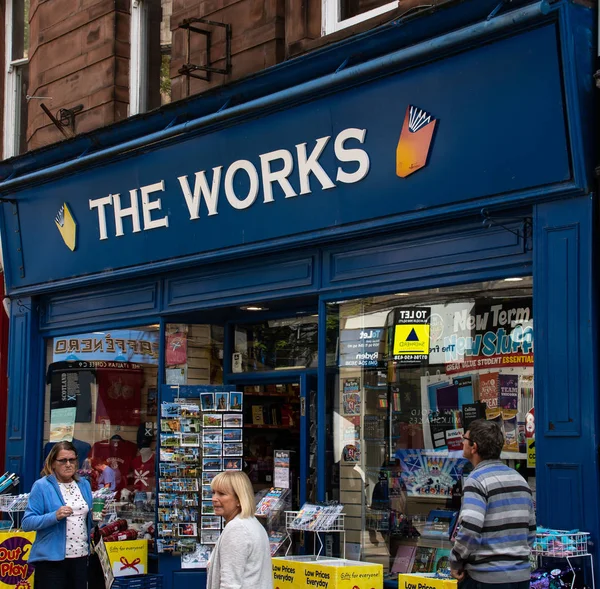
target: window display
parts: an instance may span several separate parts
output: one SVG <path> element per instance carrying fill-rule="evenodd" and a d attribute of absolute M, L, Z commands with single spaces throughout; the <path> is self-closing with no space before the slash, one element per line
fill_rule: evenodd
<path fill-rule="evenodd" d="M 361 559 L 383 564 L 385 572 L 434 572 L 445 565 L 461 501 L 462 482 L 470 470 L 470 463 L 462 457 L 463 437 L 473 419 L 482 418 L 497 421 L 506 436 L 502 457 L 520 472 L 535 489 L 535 469 L 527 467 L 527 441 L 527 423 L 533 420 L 533 318 L 531 278 L 500 281 L 339 302 L 328 305 L 328 365 L 336 368 L 336 379 L 327 384 L 327 413 L 333 436 L 329 439 L 327 471 L 332 473 L 327 486 L 328 497 L 345 505 L 347 541 L 361 546 Z"/>
<path fill-rule="evenodd" d="M 115 495 L 114 509 L 131 537 L 152 539 L 155 516 L 155 478 L 156 416 L 159 333 L 158 325 L 56 337 L 47 341 L 46 402 L 43 459 L 47 456 L 55 443 L 62 440 L 71 440 L 77 449 L 79 464 L 79 474 L 89 480 L 94 492 L 105 490 Z"/>

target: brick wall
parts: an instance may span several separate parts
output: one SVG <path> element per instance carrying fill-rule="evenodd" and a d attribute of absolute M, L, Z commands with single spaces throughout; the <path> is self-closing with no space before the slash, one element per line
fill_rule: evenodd
<path fill-rule="evenodd" d="M 172 58 L 171 62 L 172 96 L 174 101 L 204 91 L 210 87 L 224 85 L 233 80 L 238 79 L 259 71 L 283 61 L 285 53 L 284 40 L 285 0 L 173 0 L 171 23 L 172 39 Z M 183 20 L 189 18 L 202 18 L 231 25 L 232 35 L 232 70 L 229 75 L 213 74 L 210 82 L 190 79 L 188 89 L 188 79 L 177 72 L 185 62 L 187 49 L 187 31 L 177 28 Z M 212 31 L 211 56 L 212 66 L 220 68 L 225 68 L 225 34 L 223 28 L 207 26 L 206 29 Z M 203 35 L 191 33 L 190 63 L 206 65 L 206 41 Z"/>
<path fill-rule="evenodd" d="M 29 95 L 52 97 L 43 101 L 55 116 L 59 109 L 83 105 L 83 111 L 76 115 L 75 130 L 79 133 L 108 125 L 127 117 L 128 110 L 129 40 L 129 1 L 123 0 L 31 0 L 30 21 L 30 72 Z M 40 100 L 31 100 L 29 104 L 27 137 L 29 150 L 62 140 L 61 134 L 40 107 Z"/>

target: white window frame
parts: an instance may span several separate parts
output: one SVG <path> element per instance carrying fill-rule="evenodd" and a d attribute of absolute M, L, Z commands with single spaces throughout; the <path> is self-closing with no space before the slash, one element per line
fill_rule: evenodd
<path fill-rule="evenodd" d="M 148 42 L 147 19 L 147 7 L 144 0 L 132 0 L 131 5 L 130 34 L 130 65 L 129 88 L 129 115 L 132 116 L 147 111 L 147 103 Z"/>
<path fill-rule="evenodd" d="M 360 14 L 348 19 L 340 20 L 341 10 L 340 4 L 341 0 L 322 0 L 322 35 L 327 35 L 364 21 L 392 10 L 399 6 L 399 0 L 395 0 L 366 12 Z"/>
<path fill-rule="evenodd" d="M 29 64 L 28 58 L 12 59 L 13 55 L 13 0 L 6 0 L 5 11 L 5 86 L 3 130 L 3 158 L 7 159 L 19 154 L 20 129 L 22 116 L 21 107 L 21 76 L 23 68 Z"/>

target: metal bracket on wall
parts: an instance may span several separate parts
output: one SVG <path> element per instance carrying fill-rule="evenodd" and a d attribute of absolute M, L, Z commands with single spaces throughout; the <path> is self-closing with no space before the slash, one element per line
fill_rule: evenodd
<path fill-rule="evenodd" d="M 498 217 L 492 216 L 488 210 L 484 208 L 481 211 L 484 227 L 489 228 L 493 226 L 500 227 L 518 237 L 523 242 L 523 253 L 533 251 L 533 222 L 532 217 Z M 514 223 L 519 221 L 522 225 L 517 229 L 507 226 Z"/>
<path fill-rule="evenodd" d="M 44 103 L 40 103 L 40 106 L 50 119 L 51 121 L 62 134 L 66 138 L 71 138 L 75 136 L 75 115 L 83 110 L 84 106 L 80 104 L 69 109 L 64 108 L 59 110 L 56 117 L 49 110 Z"/>
<path fill-rule="evenodd" d="M 188 77 L 188 86 L 190 77 L 206 81 L 210 81 L 212 72 L 225 75 L 231 73 L 231 25 L 214 21 L 198 18 L 190 18 L 183 21 L 179 24 L 178 28 L 187 30 L 186 62 L 177 72 Z M 204 28 L 200 28 L 195 24 L 200 24 L 209 27 L 222 27 L 225 31 L 225 68 L 217 68 L 212 66 L 211 57 L 211 51 L 212 31 Z M 206 40 L 206 65 L 201 65 L 190 63 L 191 59 L 191 33 L 197 33 L 205 36 Z"/>

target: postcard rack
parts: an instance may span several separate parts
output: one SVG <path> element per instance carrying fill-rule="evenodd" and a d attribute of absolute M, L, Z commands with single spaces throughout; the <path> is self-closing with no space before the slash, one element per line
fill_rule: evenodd
<path fill-rule="evenodd" d="M 241 470 L 243 465 L 243 394 L 223 385 L 165 385 L 163 397 L 172 401 L 163 401 L 160 407 L 157 538 L 157 552 L 181 555 L 183 569 L 191 565 L 204 568 L 222 530 L 222 518 L 216 514 L 212 502 L 211 481 L 219 472 L 229 470 Z"/>
<path fill-rule="evenodd" d="M 586 532 L 557 530 L 552 529 L 538 528 L 532 550 L 532 556 L 536 557 L 539 563 L 542 557 L 557 558 L 562 558 L 566 561 L 573 574 L 573 579 L 571 585 L 571 589 L 573 589 L 575 583 L 576 571 L 573 565 L 577 559 L 583 558 L 589 560 L 591 583 L 592 589 L 595 589 L 594 573 L 593 566 L 593 558 L 588 547 L 590 533 Z"/>
<path fill-rule="evenodd" d="M 336 504 L 332 505 L 321 506 L 306 504 L 298 511 L 286 511 L 286 531 L 289 540 L 286 555 L 287 556 L 292 545 L 291 538 L 291 534 L 296 531 L 313 533 L 313 548 L 314 554 L 317 558 L 321 557 L 324 549 L 324 545 L 323 536 L 330 533 L 335 533 L 340 534 L 341 545 L 340 548 L 340 556 L 345 559 L 345 546 L 346 542 L 345 521 L 345 515 L 341 512 L 343 505 Z"/>

